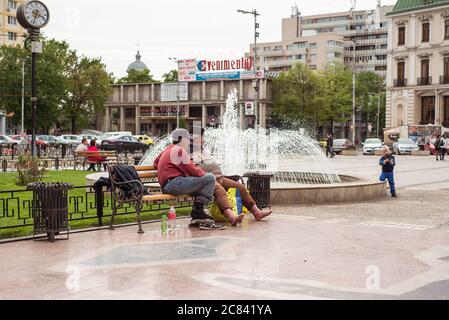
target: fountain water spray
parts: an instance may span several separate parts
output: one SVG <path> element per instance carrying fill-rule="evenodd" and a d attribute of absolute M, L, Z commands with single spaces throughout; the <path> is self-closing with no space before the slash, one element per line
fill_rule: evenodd
<path fill-rule="evenodd" d="M 328 184 L 341 183 L 339 176 L 333 169 L 331 164 L 320 147 L 317 141 L 308 135 L 305 130 L 282 130 L 274 128 L 268 129 L 259 128 L 242 130 L 239 125 L 240 114 L 238 109 L 237 90 L 235 89 L 229 93 L 226 104 L 226 110 L 221 121 L 221 125 L 217 128 L 207 128 L 205 135 L 205 147 L 219 163 L 225 175 L 242 175 L 250 173 L 274 174 L 274 183 L 317 184 Z M 170 136 L 163 139 L 145 155 L 141 163 L 143 165 L 152 165 L 154 160 L 171 142 Z"/>

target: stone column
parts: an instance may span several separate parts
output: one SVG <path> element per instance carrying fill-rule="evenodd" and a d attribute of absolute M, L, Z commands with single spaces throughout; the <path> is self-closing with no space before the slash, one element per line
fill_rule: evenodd
<path fill-rule="evenodd" d="M 156 120 L 151 120 L 151 132 L 152 136 L 156 136 L 157 135 L 156 126 Z"/>
<path fill-rule="evenodd" d="M 224 86 L 224 82 L 223 79 L 220 83 L 220 100 L 224 100 L 225 98 Z"/>
<path fill-rule="evenodd" d="M 204 80 L 202 83 L 202 99 L 204 102 L 207 98 L 206 91 L 206 83 Z"/>
<path fill-rule="evenodd" d="M 435 125 L 441 125 L 441 119 L 440 112 L 441 112 L 440 108 L 440 104 L 439 93 L 437 89 L 435 89 Z"/>
<path fill-rule="evenodd" d="M 243 80 L 240 80 L 239 83 L 239 95 L 238 95 L 240 100 L 243 100 L 244 98 L 244 85 Z"/>
<path fill-rule="evenodd" d="M 139 102 L 139 86 L 140 85 L 136 84 L 135 89 L 135 102 Z"/>
<path fill-rule="evenodd" d="M 126 130 L 125 119 L 125 107 L 121 106 L 123 107 L 120 107 L 120 123 L 119 125 L 120 131 L 124 131 Z"/>
<path fill-rule="evenodd" d="M 6 115 L 0 114 L 0 134 L 1 134 L 5 135 L 6 133 Z"/>
<path fill-rule="evenodd" d="M 222 103 L 220 106 L 220 119 L 222 119 L 225 112 L 225 107 Z"/>
<path fill-rule="evenodd" d="M 260 108 L 259 117 L 260 125 L 262 129 L 266 128 L 266 116 L 265 109 L 266 107 L 264 103 L 259 103 Z"/>
<path fill-rule="evenodd" d="M 140 135 L 141 133 L 140 113 L 140 106 L 138 106 L 136 107 L 135 116 L 135 133 L 136 135 Z"/>
<path fill-rule="evenodd" d="M 104 132 L 107 132 L 111 130 L 110 127 L 111 123 L 110 114 L 111 111 L 109 107 L 106 107 L 105 112 L 105 120 L 103 128 Z"/>
<path fill-rule="evenodd" d="M 153 84 L 151 84 L 151 99 L 150 101 L 154 102 L 155 100 L 155 85 Z"/>
<path fill-rule="evenodd" d="M 239 128 L 242 130 L 244 130 L 244 105 L 245 104 L 241 103 L 239 105 L 239 113 L 240 117 L 239 122 Z"/>
<path fill-rule="evenodd" d="M 167 133 L 170 135 L 172 131 L 172 122 L 169 120 L 167 123 Z"/>
<path fill-rule="evenodd" d="M 122 84 L 120 87 L 120 102 L 124 102 L 124 87 Z"/>
<path fill-rule="evenodd" d="M 205 128 L 207 127 L 207 109 L 206 105 L 203 105 L 202 108 L 202 127 Z"/>

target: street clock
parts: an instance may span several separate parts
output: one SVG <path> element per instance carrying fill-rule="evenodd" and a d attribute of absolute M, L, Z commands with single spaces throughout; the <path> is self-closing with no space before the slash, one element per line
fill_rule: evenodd
<path fill-rule="evenodd" d="M 48 24 L 50 16 L 49 10 L 45 4 L 40 1 L 34 0 L 29 0 L 19 6 L 17 10 L 17 18 L 20 25 L 26 29 L 40 29 L 44 27 Z"/>

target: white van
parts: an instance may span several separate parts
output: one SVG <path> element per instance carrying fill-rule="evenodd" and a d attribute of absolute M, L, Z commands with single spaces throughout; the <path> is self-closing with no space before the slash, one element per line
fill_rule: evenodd
<path fill-rule="evenodd" d="M 122 135 L 132 135 L 132 132 L 107 132 L 105 133 L 99 137 L 98 138 L 96 141 L 97 145 L 101 145 L 102 140 L 110 138 L 115 136 Z"/>

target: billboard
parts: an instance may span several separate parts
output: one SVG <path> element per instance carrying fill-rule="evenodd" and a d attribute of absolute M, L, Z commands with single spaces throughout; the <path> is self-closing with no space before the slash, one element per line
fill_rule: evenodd
<path fill-rule="evenodd" d="M 178 91 L 178 84 L 179 86 L 179 100 L 182 101 L 188 101 L 188 83 L 186 82 L 181 82 L 177 83 L 162 83 L 161 86 L 161 96 L 160 100 L 163 102 L 175 102 L 177 101 Z"/>
<path fill-rule="evenodd" d="M 278 77 L 280 73 L 261 70 L 254 71 L 252 58 L 243 58 L 235 60 L 222 60 L 216 61 L 206 60 L 190 59 L 178 60 L 178 67 L 179 81 L 185 82 L 196 81 L 230 80 L 273 78 Z"/>
<path fill-rule="evenodd" d="M 178 60 L 178 80 L 182 82 L 185 81 L 194 81 L 196 80 L 195 76 L 197 71 L 197 63 L 196 59 L 186 59 L 182 60 Z"/>

